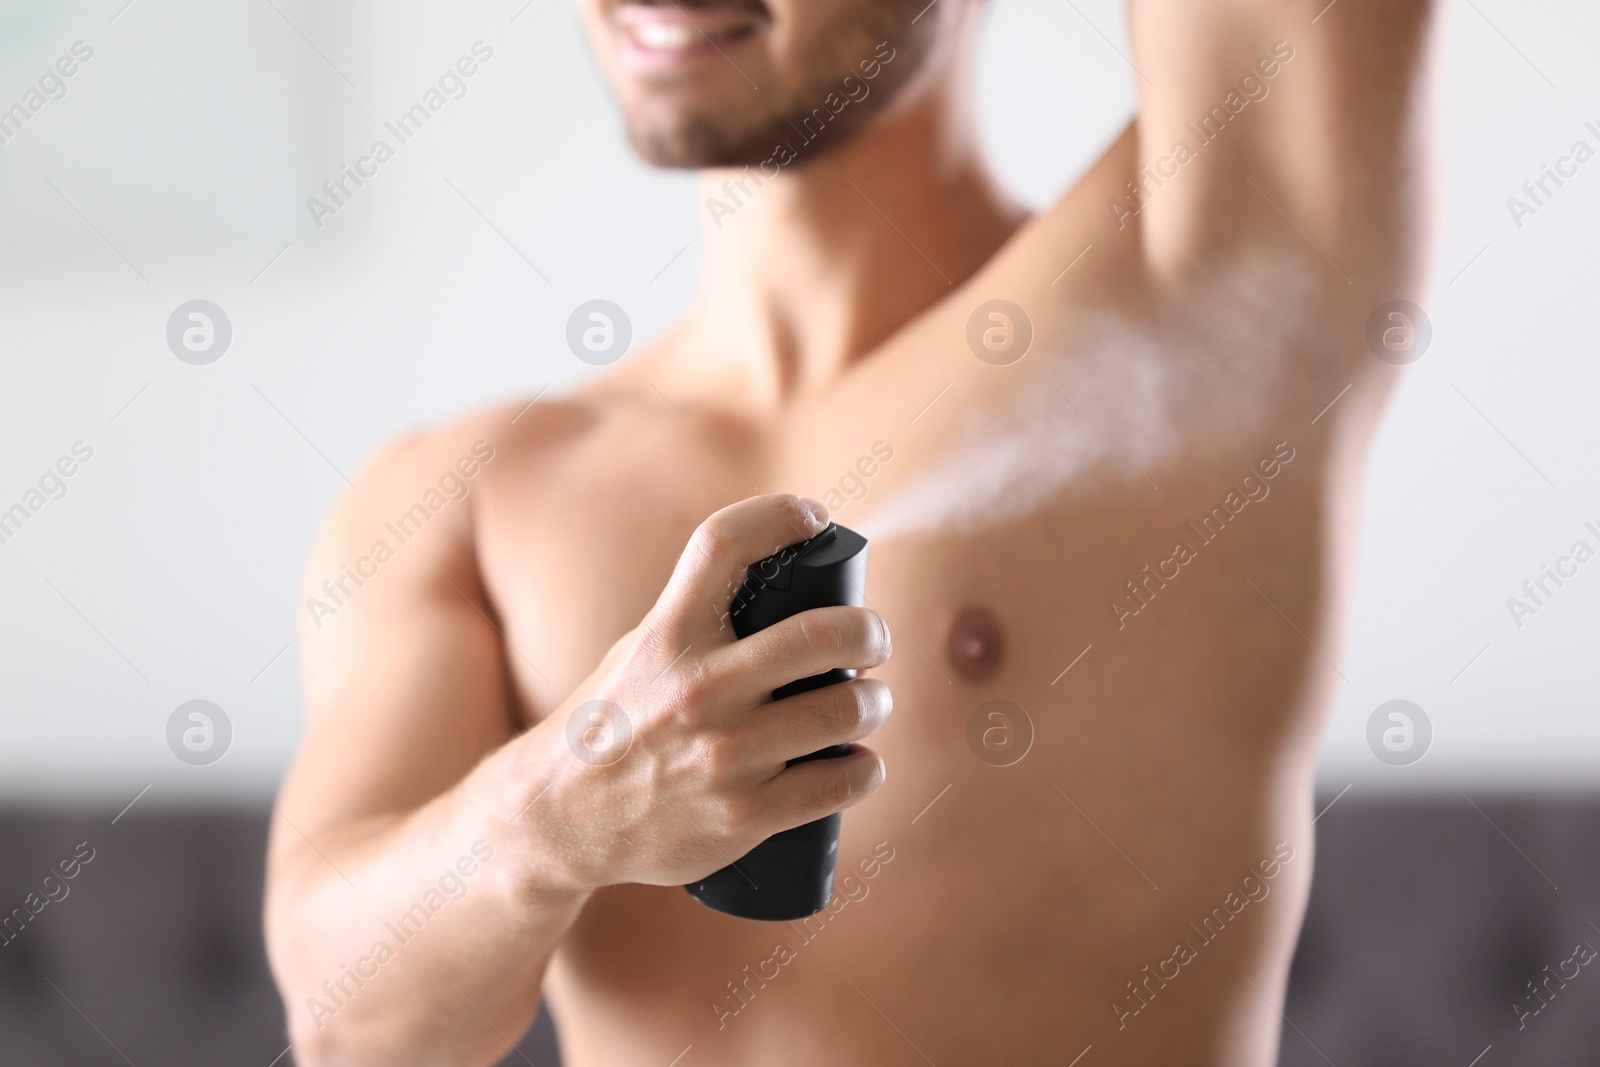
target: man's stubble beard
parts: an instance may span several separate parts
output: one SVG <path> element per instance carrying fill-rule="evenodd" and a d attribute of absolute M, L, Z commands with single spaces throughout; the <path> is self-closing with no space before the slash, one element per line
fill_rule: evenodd
<path fill-rule="evenodd" d="M 744 101 L 749 110 L 740 112 L 713 104 L 690 112 L 665 125 L 628 115 L 628 136 L 636 152 L 647 162 L 660 167 L 691 169 L 752 166 L 770 158 L 780 142 L 799 149 L 801 163 L 837 148 L 876 117 L 923 66 L 930 52 L 935 20 L 929 19 L 926 26 L 911 25 L 926 0 L 871 0 L 849 19 L 840 21 L 811 45 L 801 64 L 807 76 L 797 85 L 752 87 Z M 849 75 L 868 88 L 866 97 L 851 101 L 836 115 L 823 105 L 829 94 L 848 100 L 842 84 Z M 800 147 L 802 122 L 820 107 L 828 117 L 826 136 Z M 892 62 L 881 63 L 877 78 L 866 80 L 859 64 L 877 60 L 875 50 L 884 42 L 894 49 Z"/>

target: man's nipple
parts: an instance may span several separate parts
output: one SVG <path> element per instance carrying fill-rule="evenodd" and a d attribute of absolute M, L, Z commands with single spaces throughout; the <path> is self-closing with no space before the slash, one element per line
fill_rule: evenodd
<path fill-rule="evenodd" d="M 986 607 L 968 606 L 959 611 L 952 622 L 946 646 L 947 659 L 957 674 L 967 683 L 978 683 L 988 680 L 998 672 L 1005 655 L 1005 641 L 1003 628 L 997 615 Z"/>

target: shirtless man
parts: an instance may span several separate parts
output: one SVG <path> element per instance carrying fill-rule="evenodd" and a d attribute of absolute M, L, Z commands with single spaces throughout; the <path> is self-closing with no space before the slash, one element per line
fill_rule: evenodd
<path fill-rule="evenodd" d="M 506 1055 L 548 995 L 569 1067 L 907 1064 L 1264 1065 L 1275 1061 L 1286 980 L 1313 868 L 1312 779 L 1319 726 L 1334 690 L 1365 452 L 1388 391 L 1424 324 L 1391 301 L 1421 298 L 1433 12 L 1428 0 L 1230 0 L 1129 4 L 1141 114 L 1056 206 L 1032 218 L 1000 189 L 982 159 L 970 93 L 982 0 L 580 0 L 588 31 L 640 152 L 655 164 L 706 169 L 705 277 L 694 310 L 645 350 L 559 399 L 517 402 L 399 442 L 369 463 L 336 507 L 310 563 L 302 646 L 309 721 L 273 827 L 265 926 L 300 1064 L 489 1064 Z M 804 495 L 872 538 L 865 608 L 822 609 L 737 642 L 723 617 L 744 566 L 819 528 Z M 682 890 L 773 833 L 845 808 L 834 902 L 807 923 L 748 922 L 707 910 Z M 868 670 L 859 681 L 771 703 L 775 686 L 837 666 Z M 788 758 L 848 740 L 851 756 L 785 767 Z"/>

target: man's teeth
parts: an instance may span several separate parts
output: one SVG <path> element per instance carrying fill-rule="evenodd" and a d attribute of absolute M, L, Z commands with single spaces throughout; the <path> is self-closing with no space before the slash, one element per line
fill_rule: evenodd
<path fill-rule="evenodd" d="M 735 22 L 719 24 L 717 29 L 704 30 L 686 22 L 662 21 L 641 21 L 634 24 L 630 29 L 633 40 L 639 47 L 654 51 L 677 51 L 697 46 L 709 41 L 713 43 L 728 41 L 748 33 L 752 28 L 751 24 Z"/>
<path fill-rule="evenodd" d="M 653 50 L 677 50 L 691 47 L 704 39 L 698 30 L 689 25 L 654 22 L 639 24 L 634 29 L 634 35 L 638 45 Z"/>

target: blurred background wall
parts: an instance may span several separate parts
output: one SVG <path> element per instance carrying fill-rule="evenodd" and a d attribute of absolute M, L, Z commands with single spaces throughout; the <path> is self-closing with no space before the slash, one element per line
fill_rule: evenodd
<path fill-rule="evenodd" d="M 0 826 L 10 826 L 0 890 L 29 881 L 11 859 L 59 820 L 98 819 L 104 840 L 142 820 L 238 819 L 214 847 L 241 864 L 301 729 L 293 632 L 298 574 L 322 514 L 360 461 L 386 439 L 477 405 L 564 387 L 595 371 L 567 352 L 564 323 L 579 302 L 604 297 L 627 309 L 638 345 L 680 313 L 694 289 L 702 211 L 689 176 L 649 171 L 634 160 L 592 69 L 569 0 L 317 4 L 301 0 L 0 0 L 0 109 L 43 100 L 0 131 L 0 508 L 25 507 L 0 544 Z M 1545 879 L 1569 848 L 1594 848 L 1600 562 L 1587 563 L 1520 620 L 1507 605 L 1581 538 L 1600 548 L 1600 482 L 1594 400 L 1600 380 L 1593 321 L 1600 159 L 1584 164 L 1530 214 L 1507 207 L 1581 140 L 1600 150 L 1600 8 L 1577 1 L 1462 0 L 1451 7 L 1442 82 L 1443 148 L 1432 349 L 1407 372 L 1373 453 L 1353 620 L 1318 780 L 1333 808 L 1320 829 L 1349 825 L 1350 856 L 1370 830 L 1436 811 L 1461 816 L 1463 856 L 1488 854 L 1540 890 L 1517 908 L 1596 898 L 1596 881 Z M 1049 203 L 1124 125 L 1136 104 L 1120 5 L 1112 0 L 994 0 L 981 77 L 981 107 L 1002 173 L 1034 205 Z M 480 41 L 478 72 L 333 215 L 306 206 L 398 118 Z M 1432 727 L 1426 757 L 1398 767 L 1375 757 L 1367 737 L 1374 709 L 1395 698 L 1414 702 Z M 180 361 L 168 344 L 168 319 L 194 299 L 216 304 L 232 329 L 225 354 L 205 366 Z M 167 736 L 175 708 L 208 700 L 230 732 L 223 758 L 199 766 L 175 758 Z M 1569 828 L 1519 840 L 1488 814 L 1498 805 Z M 1420 842 L 1389 857 L 1426 875 L 1443 863 Z M 1324 861 L 1309 937 L 1341 875 Z M 250 916 L 253 878 L 239 878 L 226 913 Z M 204 871 L 203 832 L 183 846 Z M 260 976 L 239 946 L 227 966 Z"/>

